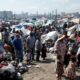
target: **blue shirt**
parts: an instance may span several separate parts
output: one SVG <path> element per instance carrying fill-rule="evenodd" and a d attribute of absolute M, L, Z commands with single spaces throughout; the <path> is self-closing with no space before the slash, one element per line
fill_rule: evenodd
<path fill-rule="evenodd" d="M 21 39 L 14 39 L 13 44 L 17 50 L 22 50 L 22 43 Z"/>

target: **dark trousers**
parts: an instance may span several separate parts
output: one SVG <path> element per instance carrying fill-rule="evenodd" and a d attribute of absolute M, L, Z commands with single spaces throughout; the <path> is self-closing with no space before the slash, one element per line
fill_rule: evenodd
<path fill-rule="evenodd" d="M 77 64 L 79 68 L 80 65 L 80 53 L 78 56 L 78 61 Z"/>
<path fill-rule="evenodd" d="M 33 48 L 31 49 L 30 50 L 30 60 L 34 60 L 34 48 Z"/>
<path fill-rule="evenodd" d="M 16 50 L 16 59 L 18 63 L 23 61 L 23 51 L 21 50 Z"/>
<path fill-rule="evenodd" d="M 64 63 L 65 66 L 67 67 L 69 63 L 70 59 L 70 55 L 69 54 L 65 54 Z"/>
<path fill-rule="evenodd" d="M 40 55 L 40 51 L 38 50 L 36 50 L 36 61 L 39 61 Z"/>
<path fill-rule="evenodd" d="M 14 50 L 12 53 L 12 60 L 16 60 L 15 59 L 16 56 Z"/>

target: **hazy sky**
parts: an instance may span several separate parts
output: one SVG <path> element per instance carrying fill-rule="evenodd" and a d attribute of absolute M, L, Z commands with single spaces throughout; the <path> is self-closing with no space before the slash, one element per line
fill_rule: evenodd
<path fill-rule="evenodd" d="M 58 12 L 66 11 L 67 12 L 75 12 L 73 11 L 77 12 L 75 11 L 80 11 L 80 0 L 0 0 L 0 11 L 5 10 L 10 10 L 17 13 L 23 12 L 27 12 L 34 13 L 38 11 L 40 13 L 49 12 L 56 9 L 58 10 Z"/>

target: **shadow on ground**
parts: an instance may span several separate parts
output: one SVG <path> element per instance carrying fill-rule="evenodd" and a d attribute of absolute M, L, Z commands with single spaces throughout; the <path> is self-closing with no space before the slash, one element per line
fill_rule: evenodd
<path fill-rule="evenodd" d="M 78 76 L 77 75 L 76 80 L 80 80 L 80 76 Z"/>
<path fill-rule="evenodd" d="M 26 64 L 29 65 L 38 65 L 35 63 L 29 63 L 31 64 Z"/>
<path fill-rule="evenodd" d="M 39 62 L 40 63 L 48 63 L 48 64 L 56 61 L 52 59 L 47 59 Z"/>
<path fill-rule="evenodd" d="M 80 76 L 77 76 L 75 80 L 80 80 Z M 65 78 L 67 77 L 63 76 L 63 80 L 69 80 Z"/>

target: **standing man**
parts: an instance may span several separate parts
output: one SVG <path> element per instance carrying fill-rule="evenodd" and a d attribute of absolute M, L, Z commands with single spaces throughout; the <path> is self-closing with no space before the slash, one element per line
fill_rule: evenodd
<path fill-rule="evenodd" d="M 16 56 L 17 62 L 22 62 L 23 60 L 23 49 L 22 51 L 23 47 L 22 49 L 23 45 L 22 47 L 22 41 L 20 37 L 19 32 L 16 32 L 16 37 L 13 42 L 14 49 L 16 53 Z"/>
<path fill-rule="evenodd" d="M 42 49 L 42 44 L 40 38 L 38 38 L 35 43 L 36 56 L 36 61 L 39 61 L 41 49 Z"/>
<path fill-rule="evenodd" d="M 30 59 L 33 60 L 34 60 L 34 55 L 35 45 L 35 41 L 36 41 L 35 37 L 31 31 L 30 36 L 27 37 L 27 46 L 30 52 Z"/>

